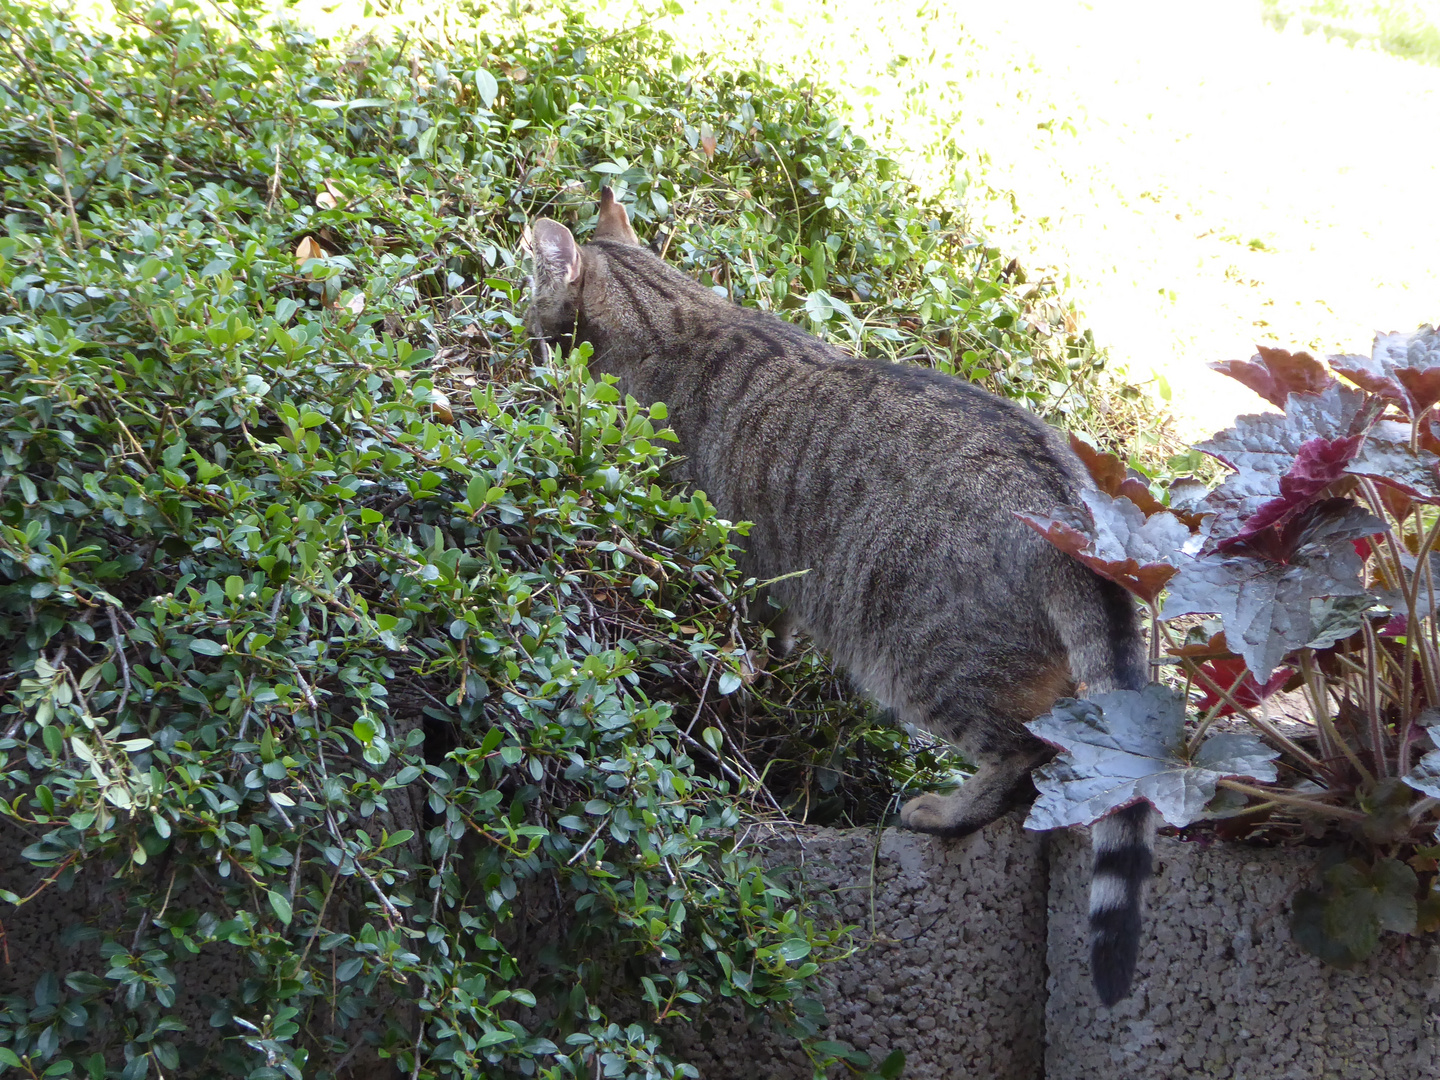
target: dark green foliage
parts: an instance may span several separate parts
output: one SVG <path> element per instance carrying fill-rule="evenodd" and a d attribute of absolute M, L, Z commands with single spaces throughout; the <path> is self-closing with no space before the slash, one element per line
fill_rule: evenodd
<path fill-rule="evenodd" d="M 1381 858 L 1372 864 L 1356 858 L 1324 867 L 1322 892 L 1302 891 L 1294 897 L 1291 919 L 1292 934 L 1297 942 L 1308 951 L 1336 967 L 1352 967 L 1375 950 L 1381 931 L 1414 932 L 1417 925 L 1417 875 L 1411 867 L 1393 858 Z"/>
<path fill-rule="evenodd" d="M 386 1056 L 407 1075 L 675 1075 L 656 1024 L 730 998 L 814 1035 L 809 977 L 848 948 L 843 933 L 816 929 L 818 902 L 767 879 L 733 827 L 766 807 L 820 820 L 877 820 L 897 783 L 932 784 L 954 766 L 873 718 L 810 651 L 769 669 L 731 560 L 731 532 L 705 500 L 664 486 L 664 408 L 641 409 L 587 376 L 581 355 L 533 367 L 518 328 L 522 223 L 543 211 L 586 220 L 599 181 L 618 184 L 646 234 L 665 228 L 672 258 L 743 301 L 784 308 L 866 351 L 931 358 L 1047 410 L 1083 415 L 1097 363 L 1085 339 L 1066 334 L 1048 289 L 1009 286 L 997 253 L 964 237 L 953 209 L 926 203 L 836 119 L 818 88 L 777 86 L 764 72 L 714 72 L 648 29 L 600 36 L 562 7 L 532 27 L 500 21 L 464 42 L 336 45 L 259 22 L 252 7 L 117 6 L 114 31 L 84 30 L 49 6 L 0 2 L 0 573 L 0 835 L 24 854 L 1 869 L 0 922 L 44 904 L 75 913 L 73 967 L 41 965 L 0 1000 L 0 1063 L 22 1075 L 323 1077 Z M 812 1039 L 811 1056 L 865 1070 L 865 1055 Z M 193 990 L 191 975 L 216 966 L 235 975 L 219 992 Z"/>

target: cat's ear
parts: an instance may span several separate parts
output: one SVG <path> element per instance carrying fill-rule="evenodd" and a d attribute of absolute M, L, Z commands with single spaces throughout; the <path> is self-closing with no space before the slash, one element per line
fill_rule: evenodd
<path fill-rule="evenodd" d="M 532 227 L 532 252 L 536 270 L 537 279 L 553 286 L 569 286 L 580 278 L 582 270 L 581 254 L 573 236 L 566 227 L 550 219 L 542 218 L 535 221 Z"/>
<path fill-rule="evenodd" d="M 630 223 L 625 208 L 615 197 L 609 186 L 602 188 L 600 196 L 598 220 L 594 239 L 619 242 L 639 246 L 639 241 Z"/>

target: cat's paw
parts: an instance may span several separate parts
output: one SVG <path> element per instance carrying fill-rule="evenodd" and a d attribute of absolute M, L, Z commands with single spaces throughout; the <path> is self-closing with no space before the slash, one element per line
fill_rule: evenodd
<path fill-rule="evenodd" d="M 951 837 L 964 836 L 979 829 L 989 822 L 982 820 L 974 820 L 968 812 L 967 800 L 927 793 L 907 801 L 900 809 L 900 821 L 903 826 L 916 831 Z"/>

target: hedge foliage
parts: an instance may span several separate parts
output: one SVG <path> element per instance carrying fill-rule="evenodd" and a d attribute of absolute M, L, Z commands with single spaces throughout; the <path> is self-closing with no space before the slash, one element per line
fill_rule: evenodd
<path fill-rule="evenodd" d="M 0 336 L 0 926 L 39 904 L 66 923 L 62 951 L 7 959 L 25 978 L 0 1000 L 0 1064 L 26 1076 L 332 1078 L 387 1058 L 406 1075 L 693 1076 L 664 1048 L 664 1023 L 730 998 L 791 1025 L 817 1062 L 872 1068 L 865 1055 L 817 1039 L 810 978 L 849 947 L 844 932 L 817 928 L 818 903 L 768 878 L 735 826 L 760 814 L 875 819 L 898 781 L 933 782 L 952 766 L 847 700 L 822 656 L 769 665 L 733 565 L 734 533 L 701 495 L 666 486 L 664 407 L 641 408 L 587 375 L 582 354 L 534 364 L 519 328 L 522 224 L 542 212 L 588 227 L 594 190 L 608 180 L 675 261 L 743 302 L 782 309 L 865 352 L 927 358 L 1050 411 L 1085 418 L 1099 363 L 1086 338 L 1066 332 L 1058 300 L 962 231 L 955 208 L 927 203 L 829 110 L 823 90 L 691 60 L 649 24 L 602 35 L 567 7 L 524 19 L 472 8 L 437 26 L 331 42 L 263 17 L 258 4 L 116 3 L 106 24 L 82 25 L 57 6 L 0 0 Z"/>

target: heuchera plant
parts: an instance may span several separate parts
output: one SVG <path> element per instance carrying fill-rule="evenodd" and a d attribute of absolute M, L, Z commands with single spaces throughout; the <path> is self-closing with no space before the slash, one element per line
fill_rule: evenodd
<path fill-rule="evenodd" d="M 1055 545 L 1132 592 L 1151 612 L 1151 663 L 1176 675 L 1140 692 L 1109 693 L 1088 701 L 1064 700 L 1030 728 L 1062 752 L 1036 776 L 1040 794 L 1027 823 L 1035 829 L 1086 823 L 1142 797 L 1174 827 L 1222 817 L 1222 834 L 1240 836 L 1262 824 L 1297 837 L 1329 836 L 1339 841 L 1321 856 L 1320 888 L 1295 897 L 1290 926 L 1299 945 L 1341 967 L 1372 953 L 1383 929 L 1415 934 L 1440 928 L 1437 829 L 1440 805 L 1440 638 L 1435 589 L 1440 576 L 1440 432 L 1434 423 L 1440 395 L 1440 333 L 1426 326 L 1415 333 L 1378 335 L 1371 356 L 1332 356 L 1325 365 L 1306 354 L 1264 348 L 1251 360 L 1213 364 L 1284 411 L 1246 416 L 1198 447 L 1232 471 L 1212 491 L 1190 477 L 1171 483 L 1162 502 L 1115 458 L 1075 442 L 1097 483 L 1082 504 L 1022 518 Z M 1305 720 L 1277 719 L 1268 706 L 1281 689 L 1303 695 Z"/>

